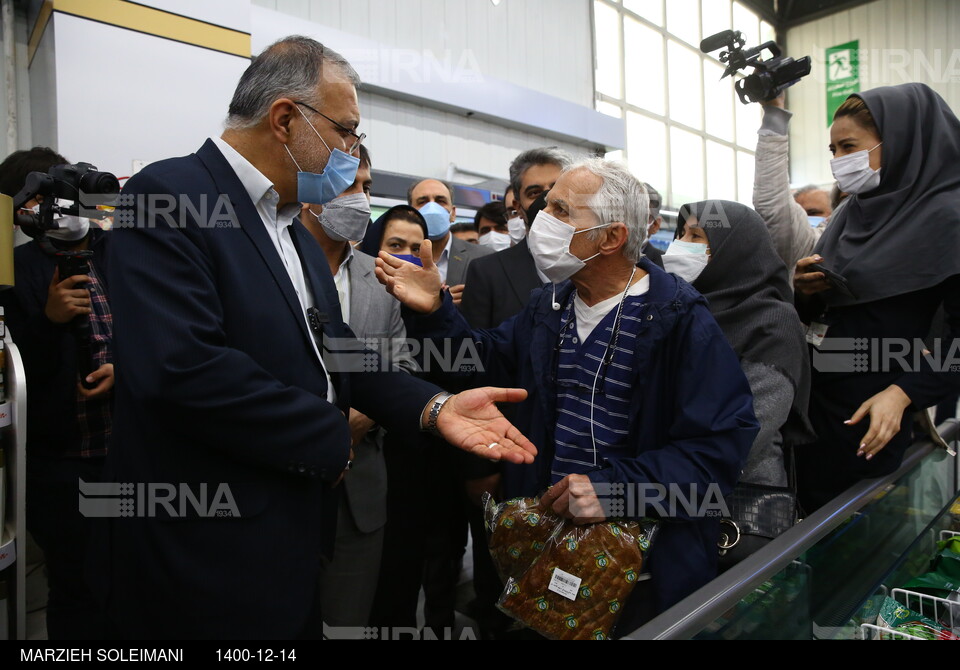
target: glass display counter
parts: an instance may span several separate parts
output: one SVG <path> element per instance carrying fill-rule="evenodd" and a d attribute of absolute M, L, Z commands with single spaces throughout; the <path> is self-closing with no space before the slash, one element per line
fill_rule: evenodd
<path fill-rule="evenodd" d="M 927 570 L 939 540 L 947 533 L 960 530 L 960 515 L 956 515 L 958 500 L 958 459 L 926 440 L 911 447 L 900 470 L 886 478 L 863 481 L 671 609 L 625 637 L 629 639 L 701 639 L 768 640 L 857 639 L 863 636 L 863 623 L 875 623 L 879 601 L 896 589 Z M 953 419 L 939 428 L 947 441 L 957 441 L 960 424 Z"/>

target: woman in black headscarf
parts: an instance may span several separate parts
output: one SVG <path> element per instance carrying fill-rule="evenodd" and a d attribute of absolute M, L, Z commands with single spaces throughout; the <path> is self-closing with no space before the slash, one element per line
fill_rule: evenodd
<path fill-rule="evenodd" d="M 911 441 L 911 408 L 923 410 L 960 388 L 960 227 L 960 122 L 940 96 L 922 83 L 879 88 L 850 96 L 837 112 L 831 131 L 832 168 L 842 190 L 852 195 L 834 217 L 815 249 L 816 256 L 799 261 L 795 280 L 800 308 L 811 325 L 807 340 L 812 343 L 813 380 L 810 413 L 819 441 L 797 451 L 800 496 L 808 511 L 825 503 L 860 479 L 893 473 Z M 946 342 L 923 344 L 934 314 L 942 303 L 945 309 L 950 335 Z M 815 264 L 821 263 L 844 278 L 845 282 L 827 281 Z M 924 347 L 934 352 L 930 360 L 923 356 Z"/>
<path fill-rule="evenodd" d="M 409 205 L 397 205 L 389 209 L 367 228 L 367 232 L 359 247 L 363 253 L 376 257 L 381 250 L 401 257 L 412 262 L 415 255 L 418 254 L 420 245 L 427 235 L 427 225 L 419 211 Z"/>
<path fill-rule="evenodd" d="M 686 279 L 707 298 L 711 312 L 738 356 L 754 396 L 754 410 L 761 427 L 739 481 L 769 487 L 786 487 L 788 483 L 783 454 L 783 446 L 808 442 L 812 437 L 806 417 L 806 409 L 810 386 L 810 375 L 803 328 L 794 308 L 786 267 L 774 248 L 763 219 L 754 210 L 735 202 L 713 200 L 685 205 L 680 210 L 676 240 L 663 256 L 665 269 Z"/>

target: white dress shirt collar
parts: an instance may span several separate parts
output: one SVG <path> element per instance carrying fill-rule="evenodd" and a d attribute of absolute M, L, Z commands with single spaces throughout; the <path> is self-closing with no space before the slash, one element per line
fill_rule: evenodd
<path fill-rule="evenodd" d="M 256 207 L 264 200 L 272 206 L 275 210 L 279 201 L 279 195 L 271 181 L 231 145 L 221 138 L 213 136 L 212 140 L 217 146 L 238 177 L 242 185 Z M 292 221 L 300 212 L 300 205 L 296 203 L 282 207 L 273 218 L 277 221 L 278 225 L 290 225 Z"/>

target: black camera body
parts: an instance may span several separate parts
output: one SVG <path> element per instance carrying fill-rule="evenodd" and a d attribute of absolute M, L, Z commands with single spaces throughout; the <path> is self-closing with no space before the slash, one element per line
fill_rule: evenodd
<path fill-rule="evenodd" d="M 797 60 L 783 56 L 780 47 L 772 40 L 750 49 L 744 50 L 745 40 L 741 31 L 725 30 L 703 40 L 700 45 L 701 53 L 708 53 L 724 48 L 719 57 L 720 62 L 728 66 L 721 78 L 733 75 L 736 71 L 751 67 L 755 72 L 736 83 L 735 88 L 743 104 L 770 101 L 811 72 L 811 60 L 809 55 Z M 760 54 L 767 49 L 773 56 L 766 60 L 760 60 Z"/>
<path fill-rule="evenodd" d="M 98 206 L 115 204 L 120 190 L 119 182 L 113 174 L 98 171 L 96 167 L 88 163 L 78 163 L 53 166 L 47 173 L 33 172 L 27 175 L 25 186 L 14 198 L 14 211 L 19 212 L 25 204 L 41 196 L 43 200 L 38 214 L 16 214 L 16 223 L 32 238 L 41 238 L 47 231 L 57 229 L 54 219 L 55 215 L 71 215 L 94 219 L 103 219 L 107 214 Z M 70 204 L 60 202 L 69 200 Z"/>

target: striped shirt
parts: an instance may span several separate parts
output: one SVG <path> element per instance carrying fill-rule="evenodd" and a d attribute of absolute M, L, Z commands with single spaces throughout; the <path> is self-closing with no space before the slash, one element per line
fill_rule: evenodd
<path fill-rule="evenodd" d="M 557 411 L 555 437 L 555 453 L 551 469 L 553 484 L 573 473 L 586 473 L 601 467 L 605 458 L 615 458 L 622 453 L 632 454 L 635 448 L 628 444 L 630 413 L 637 373 L 633 366 L 636 335 L 646 311 L 646 295 L 628 295 L 624 301 L 622 312 L 617 320 L 617 305 L 610 310 L 583 341 L 579 338 L 574 307 L 575 291 L 562 314 L 557 356 Z"/>

